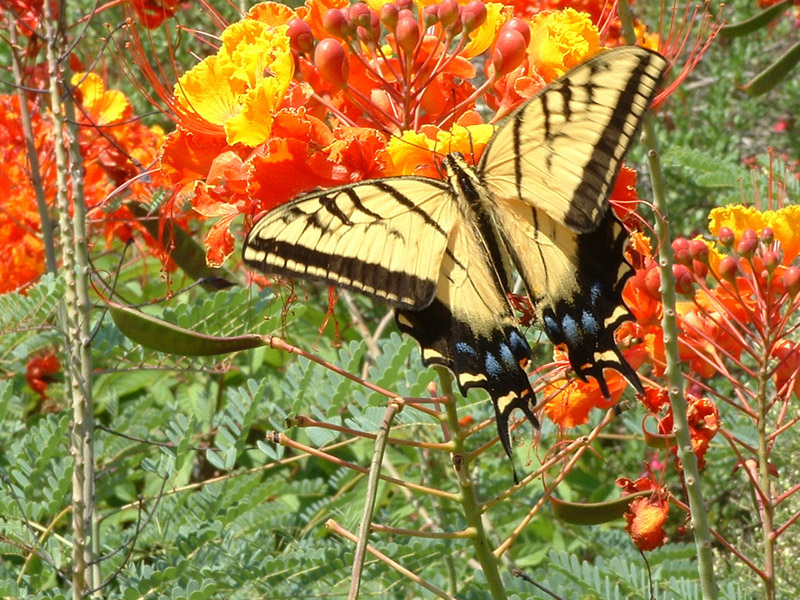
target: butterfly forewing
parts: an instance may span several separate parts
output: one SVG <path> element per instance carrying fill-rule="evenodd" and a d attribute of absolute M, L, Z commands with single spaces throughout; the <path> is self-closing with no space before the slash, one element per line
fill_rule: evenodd
<path fill-rule="evenodd" d="M 545 211 L 555 221 L 578 232 L 592 231 L 601 221 L 608 207 L 608 196 L 613 186 L 619 166 L 633 139 L 645 111 L 653 97 L 666 64 L 662 56 L 643 48 L 627 47 L 600 54 L 558 79 L 504 120 L 485 150 L 478 167 L 479 175 L 493 195 L 499 198 L 512 198 Z"/>
<path fill-rule="evenodd" d="M 449 186 L 436 180 L 410 177 L 375 180 L 308 194 L 271 211 L 254 226 L 245 242 L 243 257 L 248 265 L 268 274 L 310 279 L 362 292 L 396 306 L 411 309 L 425 308 L 433 298 L 439 277 L 439 269 L 456 216 L 456 207 Z"/>

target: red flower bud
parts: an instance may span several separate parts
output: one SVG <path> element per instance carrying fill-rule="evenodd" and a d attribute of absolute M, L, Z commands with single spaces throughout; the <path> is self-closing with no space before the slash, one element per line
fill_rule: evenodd
<path fill-rule="evenodd" d="M 428 5 L 423 9 L 422 20 L 424 27 L 427 28 L 432 26 L 438 23 L 439 18 L 438 13 L 438 5 Z"/>
<path fill-rule="evenodd" d="M 290 39 L 291 48 L 300 53 L 310 54 L 313 49 L 314 39 L 310 26 L 304 21 L 296 17 L 287 21 L 288 29 L 287 33 Z"/>
<path fill-rule="evenodd" d="M 660 271 L 656 268 L 650 268 L 645 276 L 644 283 L 645 288 L 650 296 L 657 300 L 661 300 L 661 284 Z"/>
<path fill-rule="evenodd" d="M 721 227 L 718 233 L 718 240 L 720 244 L 724 247 L 730 248 L 733 244 L 735 240 L 735 236 L 733 231 L 728 227 Z"/>
<path fill-rule="evenodd" d="M 409 17 L 401 16 L 398 21 L 396 28 L 396 37 L 398 46 L 404 50 L 408 56 L 412 54 L 417 46 L 420 38 L 420 32 L 419 25 L 415 19 Z"/>
<path fill-rule="evenodd" d="M 338 41 L 332 38 L 326 38 L 318 43 L 314 55 L 314 62 L 316 67 L 324 79 L 336 86 L 342 88 L 346 86 L 349 73 L 349 64 L 343 47 Z"/>
<path fill-rule="evenodd" d="M 456 0 L 444 0 L 437 6 L 437 11 L 438 19 L 444 28 L 447 28 L 458 20 L 459 14 L 459 7 Z"/>
<path fill-rule="evenodd" d="M 772 244 L 774 240 L 774 233 L 772 229 L 766 226 L 761 232 L 761 240 L 763 244 L 768 245 Z"/>
<path fill-rule="evenodd" d="M 725 280 L 734 283 L 739 271 L 739 267 L 738 260 L 731 256 L 726 256 L 721 261 L 719 267 L 720 277 Z"/>
<path fill-rule="evenodd" d="M 689 241 L 685 238 L 676 238 L 671 245 L 673 250 L 675 261 L 680 264 L 687 265 L 691 265 L 691 256 L 689 251 L 690 245 Z"/>
<path fill-rule="evenodd" d="M 525 57 L 527 45 L 522 34 L 513 28 L 504 26 L 499 35 L 492 56 L 492 61 L 495 71 L 495 76 L 499 77 L 508 73 L 520 65 Z"/>
<path fill-rule="evenodd" d="M 330 9 L 323 15 L 322 22 L 323 26 L 328 32 L 337 37 L 344 39 L 350 35 L 351 26 L 345 14 L 342 10 L 333 8 L 335 9 Z"/>
<path fill-rule="evenodd" d="M 518 32 L 523 36 L 525 43 L 526 48 L 530 43 L 531 37 L 531 33 L 529 24 L 524 20 L 518 17 L 514 17 L 507 22 L 504 26 L 504 28 L 510 28 Z"/>
<path fill-rule="evenodd" d="M 704 263 L 708 261 L 709 250 L 707 244 L 703 240 L 697 239 L 689 241 L 689 252 L 692 259 Z"/>
<path fill-rule="evenodd" d="M 781 263 L 779 254 L 772 250 L 768 250 L 763 253 L 762 258 L 762 262 L 764 266 L 771 275 L 777 266 Z"/>
<path fill-rule="evenodd" d="M 744 231 L 740 240 L 736 247 L 736 252 L 746 258 L 751 258 L 758 246 L 759 241 L 755 231 L 751 229 L 748 229 Z"/>
<path fill-rule="evenodd" d="M 675 289 L 678 294 L 690 296 L 692 293 L 693 277 L 691 272 L 684 264 L 673 264 L 672 268 L 673 276 L 675 283 Z"/>
<path fill-rule="evenodd" d="M 782 278 L 784 286 L 788 294 L 793 297 L 800 293 L 800 268 L 794 266 L 790 266 L 785 271 Z"/>
<path fill-rule="evenodd" d="M 461 33 L 463 29 L 463 26 L 461 16 L 461 8 L 459 11 L 459 15 L 456 21 L 451 24 L 450 26 L 446 28 L 446 31 L 449 36 L 454 37 Z"/>
<path fill-rule="evenodd" d="M 387 3 L 382 6 L 380 12 L 380 21 L 387 29 L 394 30 L 398 22 L 399 10 L 397 4 L 393 3 Z"/>
<path fill-rule="evenodd" d="M 708 273 L 708 266 L 707 261 L 701 261 L 696 259 L 692 261 L 692 270 L 696 278 L 704 280 Z"/>
<path fill-rule="evenodd" d="M 371 25 L 370 9 L 366 4 L 360 3 L 354 3 L 349 8 L 349 20 L 355 25 L 367 28 Z"/>
<path fill-rule="evenodd" d="M 414 6 L 413 0 L 396 0 L 397 8 L 398 6 L 399 11 L 408 10 L 410 11 Z"/>
<path fill-rule="evenodd" d="M 462 9 L 462 21 L 464 30 L 466 33 L 470 33 L 479 27 L 486 21 L 487 15 L 487 11 L 484 2 L 477 0 L 472 0 Z"/>

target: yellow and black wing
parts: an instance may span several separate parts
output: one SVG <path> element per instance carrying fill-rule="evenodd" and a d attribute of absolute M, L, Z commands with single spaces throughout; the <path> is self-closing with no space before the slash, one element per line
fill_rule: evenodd
<path fill-rule="evenodd" d="M 622 160 L 639 128 L 642 118 L 654 95 L 666 65 L 665 59 L 653 51 L 631 46 L 607 51 L 574 68 L 524 104 L 502 122 L 486 148 L 477 169 L 479 175 L 491 193 L 497 198 L 514 199 L 544 211 L 558 223 L 580 233 L 594 230 L 602 220 L 608 207 L 608 200 Z"/>
<path fill-rule="evenodd" d="M 546 332 L 553 343 L 566 345 L 573 370 L 584 380 L 588 374 L 596 378 L 606 396 L 609 392 L 602 372 L 606 368 L 615 368 L 643 393 L 639 378 L 622 356 L 614 340 L 614 331 L 622 322 L 633 318 L 622 299 L 622 291 L 633 270 L 624 257 L 625 231 L 609 208 L 608 199 L 621 163 L 635 136 L 667 64 L 659 54 L 641 48 L 627 47 L 606 52 L 577 67 L 542 91 L 505 120 L 485 151 L 476 172 L 493 196 L 492 212 L 505 245 L 538 312 Z"/>
<path fill-rule="evenodd" d="M 368 294 L 395 307 L 398 327 L 420 343 L 424 365 L 442 365 L 454 371 L 462 394 L 475 387 L 486 389 L 492 398 L 497 417 L 499 435 L 507 454 L 511 455 L 508 421 L 513 408 L 520 408 L 536 427 L 538 423 L 531 410 L 536 400 L 524 367 L 530 359 L 531 349 L 520 331 L 507 295 L 510 285 L 509 260 L 495 231 L 480 228 L 472 219 L 468 204 L 480 202 L 479 191 L 456 188 L 446 182 L 424 178 L 396 177 L 359 183 L 304 195 L 267 213 L 248 234 L 242 254 L 247 265 L 266 273 L 315 280 Z"/>
<path fill-rule="evenodd" d="M 360 292 L 401 308 L 419 310 L 432 303 L 439 278 L 439 270 L 457 214 L 451 188 L 444 182 L 426 178 L 400 177 L 368 181 L 303 195 L 270 211 L 251 229 L 244 244 L 243 257 L 246 264 L 265 273 L 313 280 Z"/>

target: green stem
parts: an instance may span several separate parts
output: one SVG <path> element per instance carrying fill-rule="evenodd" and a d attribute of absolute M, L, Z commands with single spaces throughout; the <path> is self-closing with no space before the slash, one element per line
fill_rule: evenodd
<path fill-rule="evenodd" d="M 775 600 L 775 575 L 774 564 L 775 542 L 773 518 L 774 508 L 769 469 L 769 442 L 766 427 L 768 404 L 767 400 L 768 362 L 768 357 L 763 361 L 759 371 L 757 389 L 757 400 L 758 418 L 757 425 L 758 447 L 758 476 L 761 493 L 756 492 L 755 496 L 761 518 L 764 541 L 764 584 L 766 600 Z"/>
<path fill-rule="evenodd" d="M 480 564 L 487 581 L 487 587 L 491 598 L 495 600 L 505 600 L 507 596 L 498 567 L 498 562 L 493 552 L 482 521 L 482 511 L 475 495 L 474 483 L 469 476 L 469 465 L 467 461 L 468 453 L 465 448 L 463 439 L 460 434 L 460 428 L 458 416 L 453 394 L 451 374 L 445 367 L 435 367 L 441 384 L 442 395 L 448 397 L 445 407 L 447 424 L 452 436 L 454 463 L 461 491 L 460 501 L 464 514 L 476 554 L 476 558 Z"/>
<path fill-rule="evenodd" d="M 86 590 L 100 588 L 100 566 L 94 561 L 98 548 L 98 540 L 93 536 L 94 504 L 94 431 L 91 386 L 92 380 L 91 334 L 89 319 L 89 268 L 86 209 L 84 194 L 83 166 L 76 125 L 68 122 L 66 115 L 74 114 L 72 96 L 60 92 L 71 81 L 68 60 L 62 60 L 65 44 L 63 18 L 66 3 L 61 3 L 59 16 L 52 14 L 50 2 L 45 2 L 43 23 L 46 35 L 50 106 L 53 121 L 54 149 L 56 164 L 56 204 L 58 213 L 63 269 L 66 286 L 64 302 L 67 365 L 66 372 L 72 403 L 72 425 L 70 433 L 70 453 L 74 459 L 72 484 L 73 552 L 73 600 L 80 600 L 85 596 Z"/>
<path fill-rule="evenodd" d="M 41 222 L 41 231 L 44 248 L 47 272 L 54 274 L 58 271 L 52 221 L 50 217 L 43 185 L 40 166 L 24 84 L 22 69 L 18 54 L 18 38 L 16 21 L 12 18 L 9 30 L 12 62 L 12 69 L 20 107 L 20 116 L 29 164 L 31 181 L 36 195 L 37 208 Z"/>
<path fill-rule="evenodd" d="M 388 440 L 392 421 L 401 408 L 400 402 L 392 400 L 387 407 L 379 430 L 375 440 L 374 450 L 369 472 L 367 492 L 361 520 L 353 564 L 350 590 L 349 591 L 348 600 L 357 600 L 358 596 L 371 525 L 380 477 L 381 466 Z"/>
<path fill-rule="evenodd" d="M 659 266 L 663 307 L 662 326 L 664 338 L 666 361 L 665 373 L 668 386 L 670 404 L 673 412 L 674 432 L 691 513 L 691 519 L 698 558 L 698 571 L 704 600 L 716 600 L 719 595 L 713 568 L 712 541 L 707 511 L 702 494 L 697 458 L 693 450 L 687 415 L 687 403 L 683 393 L 683 386 L 678 344 L 679 331 L 676 319 L 676 294 L 672 271 L 673 263 L 671 252 L 671 234 L 669 228 L 669 211 L 665 195 L 666 181 L 660 164 L 656 131 L 652 114 L 648 113 L 644 120 L 642 140 L 647 150 L 647 158 L 653 190 L 654 207 L 656 211 L 655 228 L 662 250 L 659 254 Z M 620 18 L 627 43 L 634 44 L 636 39 L 633 24 L 633 16 L 627 2 L 618 2 Z"/>

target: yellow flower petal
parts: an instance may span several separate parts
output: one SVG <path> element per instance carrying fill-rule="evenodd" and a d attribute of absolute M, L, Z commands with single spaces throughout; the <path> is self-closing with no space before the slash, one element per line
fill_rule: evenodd
<path fill-rule="evenodd" d="M 257 86 L 239 98 L 242 102 L 242 109 L 238 114 L 228 119 L 225 124 L 226 140 L 229 145 L 240 143 L 250 147 L 254 147 L 267 141 L 270 136 L 274 113 L 283 95 L 280 82 L 275 78 L 261 80 Z"/>
<path fill-rule="evenodd" d="M 128 119 L 132 113 L 132 107 L 126 96 L 122 92 L 115 90 L 106 90 L 101 77 L 94 73 L 73 73 L 72 84 L 77 85 L 82 99 L 81 103 L 94 123 L 101 125 L 116 123 Z"/>
<path fill-rule="evenodd" d="M 230 83 L 235 67 L 226 55 L 214 55 L 206 58 L 183 75 L 175 85 L 175 100 L 188 111 L 196 114 L 212 125 L 223 126 L 227 120 L 239 113 L 240 107 L 238 99 L 239 94 L 234 91 Z"/>
<path fill-rule="evenodd" d="M 247 13 L 246 18 L 262 22 L 271 26 L 286 25 L 291 18 L 296 16 L 295 11 L 290 7 L 277 2 L 262 2 L 251 7 Z"/>
<path fill-rule="evenodd" d="M 764 213 L 764 220 L 767 226 L 771 227 L 774 231 L 775 237 L 781 244 L 783 252 L 783 265 L 789 265 L 800 253 L 800 206 L 794 205 L 783 208 L 777 211 L 768 211 Z"/>
<path fill-rule="evenodd" d="M 530 63 L 548 83 L 561 76 L 567 71 L 596 53 L 599 49 L 599 33 L 588 14 L 568 8 L 560 11 L 544 11 L 535 15 L 531 21 L 531 42 L 528 49 Z"/>
<path fill-rule="evenodd" d="M 182 77 L 176 86 L 175 96 L 178 102 L 210 123 L 224 128 L 229 143 L 242 143 L 252 147 L 269 139 L 272 120 L 271 116 L 280 104 L 290 85 L 294 72 L 294 65 L 286 25 L 273 26 L 253 19 L 245 19 L 228 27 L 222 34 L 222 46 L 217 54 L 205 59 Z M 257 114 L 265 109 L 271 112 Z"/>

